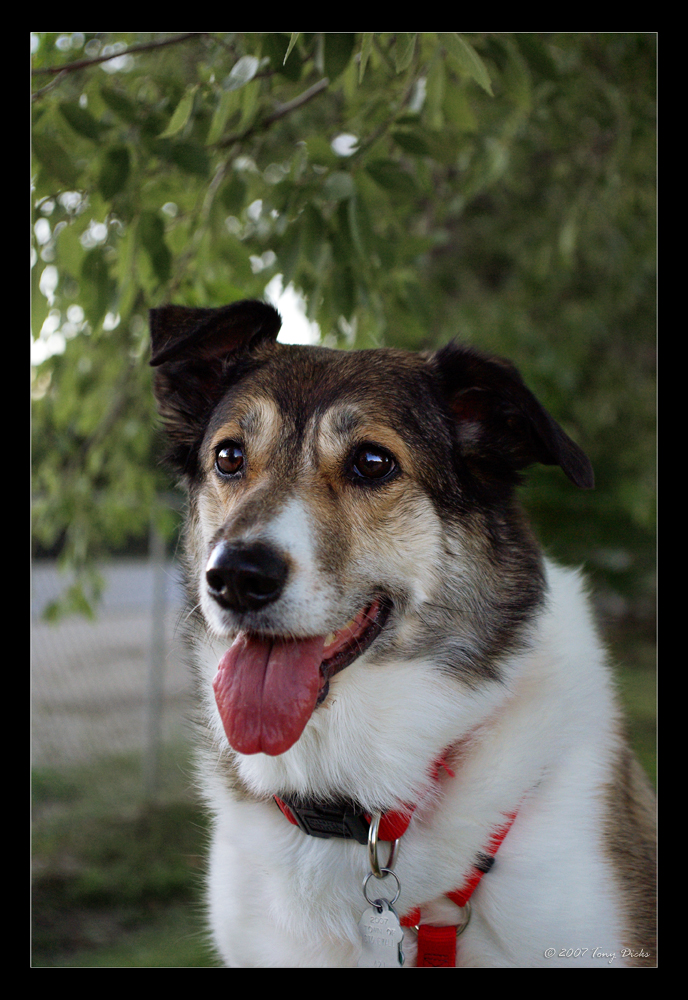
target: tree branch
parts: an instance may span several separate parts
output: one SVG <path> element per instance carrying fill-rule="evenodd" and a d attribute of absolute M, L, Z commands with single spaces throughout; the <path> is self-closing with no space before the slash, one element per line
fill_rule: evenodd
<path fill-rule="evenodd" d="M 81 60 L 61 66 L 57 66 L 33 69 L 32 76 L 43 74 L 59 74 L 71 72 L 137 52 L 153 49 L 183 42 L 207 34 L 194 32 L 180 35 L 167 39 L 131 46 L 120 51 L 103 56 Z"/>
<path fill-rule="evenodd" d="M 329 86 L 329 78 L 324 77 L 314 85 L 292 100 L 282 105 L 256 125 L 252 126 L 243 133 L 239 133 L 229 136 L 215 144 L 215 148 L 223 148 L 244 140 L 257 132 L 267 128 L 272 124 L 310 101 Z"/>

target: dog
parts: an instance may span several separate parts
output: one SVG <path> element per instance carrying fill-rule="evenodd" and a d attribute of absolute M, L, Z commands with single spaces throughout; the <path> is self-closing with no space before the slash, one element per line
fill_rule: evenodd
<path fill-rule="evenodd" d="M 186 619 L 200 706 L 198 772 L 213 821 L 207 887 L 208 924 L 225 967 L 309 967 L 610 968 L 654 966 L 654 800 L 646 779 L 625 742 L 614 686 L 581 575 L 544 559 L 515 496 L 522 470 L 535 462 L 559 466 L 577 488 L 593 487 L 591 462 L 534 397 L 510 362 L 452 343 L 434 352 L 416 353 L 384 348 L 352 351 L 277 343 L 281 317 L 270 305 L 248 300 L 213 309 L 169 305 L 150 311 L 156 400 L 169 442 L 169 459 L 189 491 L 185 537 Z"/>

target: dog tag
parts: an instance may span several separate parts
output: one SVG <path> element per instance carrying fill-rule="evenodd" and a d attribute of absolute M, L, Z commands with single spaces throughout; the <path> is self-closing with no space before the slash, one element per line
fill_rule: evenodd
<path fill-rule="evenodd" d="M 404 935 L 398 916 L 387 900 L 381 899 L 375 901 L 363 914 L 358 924 L 362 941 L 362 953 L 358 963 L 358 968 L 401 968 L 404 960 L 402 944 Z"/>

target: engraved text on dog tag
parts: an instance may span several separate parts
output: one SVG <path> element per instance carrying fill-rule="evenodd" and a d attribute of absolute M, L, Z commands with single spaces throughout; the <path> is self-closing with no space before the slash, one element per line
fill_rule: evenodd
<path fill-rule="evenodd" d="M 403 932 L 397 914 L 386 900 L 376 900 L 374 904 L 365 910 L 358 924 L 361 935 L 363 948 L 358 964 L 358 968 L 402 968 L 404 957 L 402 948 Z"/>

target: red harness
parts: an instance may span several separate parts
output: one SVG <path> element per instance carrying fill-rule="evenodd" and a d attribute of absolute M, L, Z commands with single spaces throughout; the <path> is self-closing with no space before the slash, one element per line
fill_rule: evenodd
<path fill-rule="evenodd" d="M 371 820 L 370 815 L 318 808 L 313 804 L 304 809 L 275 796 L 275 801 L 287 819 L 306 833 L 320 837 L 339 836 L 367 844 L 367 828 Z M 418 949 L 416 967 L 456 967 L 457 925 L 435 926 L 421 923 L 421 908 L 414 908 L 401 918 L 401 926 L 418 928 Z M 446 893 L 446 897 L 459 907 L 465 907 L 483 877 L 491 868 L 498 850 L 516 818 L 516 812 L 507 815 L 505 824 L 494 831 L 484 851 L 479 854 L 461 887 Z M 409 825 L 416 806 L 412 806 L 402 812 L 392 811 L 382 814 L 378 834 L 379 840 L 394 841 L 403 836 Z M 453 778 L 453 772 L 446 765 L 446 753 L 433 765 L 432 778 L 437 781 L 443 768 Z"/>
<path fill-rule="evenodd" d="M 456 967 L 456 957 L 457 925 L 435 926 L 421 923 L 420 909 L 416 908 L 400 919 L 403 926 L 418 927 L 418 947 L 416 967 Z M 446 897 L 460 907 L 466 906 L 482 878 L 491 869 L 496 854 L 516 818 L 515 812 L 507 816 L 507 822 L 493 833 L 485 850 L 474 864 L 461 888 L 446 893 Z"/>

